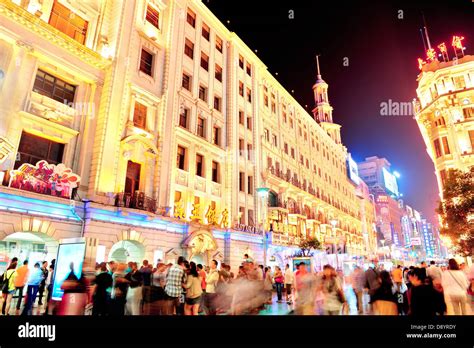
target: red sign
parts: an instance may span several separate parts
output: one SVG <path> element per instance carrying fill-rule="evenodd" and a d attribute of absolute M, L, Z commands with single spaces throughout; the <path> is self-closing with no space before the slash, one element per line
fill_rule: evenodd
<path fill-rule="evenodd" d="M 40 160 L 35 166 L 27 163 L 22 164 L 17 170 L 10 171 L 11 178 L 9 186 L 11 187 L 43 194 L 47 194 L 65 198 L 71 198 L 72 190 L 77 187 L 81 177 L 74 173 L 62 163 L 57 165 L 50 164 L 44 160 Z"/>

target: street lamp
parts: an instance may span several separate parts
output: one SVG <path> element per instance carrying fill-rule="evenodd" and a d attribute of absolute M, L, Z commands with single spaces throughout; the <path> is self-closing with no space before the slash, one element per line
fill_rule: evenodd
<path fill-rule="evenodd" d="M 257 195 L 261 200 L 261 227 L 263 231 L 263 244 L 264 262 L 264 266 L 266 266 L 267 258 L 267 232 L 265 228 L 266 223 L 267 219 L 267 210 L 268 196 L 270 189 L 265 187 L 259 187 L 261 188 L 257 188 Z"/>

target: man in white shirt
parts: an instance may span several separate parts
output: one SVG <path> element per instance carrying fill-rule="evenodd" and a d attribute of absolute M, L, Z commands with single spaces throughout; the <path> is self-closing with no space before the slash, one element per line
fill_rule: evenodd
<path fill-rule="evenodd" d="M 291 295 L 292 285 L 294 281 L 294 275 L 289 265 L 290 264 L 286 264 L 285 274 L 284 275 L 284 279 L 286 291 L 287 303 L 290 304 L 292 303 L 292 299 Z"/>
<path fill-rule="evenodd" d="M 441 284 L 442 273 L 441 269 L 437 266 L 436 267 L 435 261 L 431 261 L 429 266 L 426 271 L 428 276 L 432 279 L 434 287 L 437 288 L 439 288 Z"/>

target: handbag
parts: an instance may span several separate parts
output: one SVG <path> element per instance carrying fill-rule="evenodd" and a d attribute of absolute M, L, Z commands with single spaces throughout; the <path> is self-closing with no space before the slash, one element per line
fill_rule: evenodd
<path fill-rule="evenodd" d="M 1 289 L 2 293 L 7 294 L 9 291 L 9 283 L 11 278 L 15 272 L 15 271 L 12 272 L 10 276 L 10 277 L 7 278 L 7 270 L 3 275 L 3 280 Z"/>

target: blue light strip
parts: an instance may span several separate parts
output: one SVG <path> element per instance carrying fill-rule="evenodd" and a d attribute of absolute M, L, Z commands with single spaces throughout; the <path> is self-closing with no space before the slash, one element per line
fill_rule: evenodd
<path fill-rule="evenodd" d="M 99 221 L 116 223 L 137 226 L 154 229 L 164 230 L 164 231 L 183 234 L 188 231 L 188 226 L 186 225 L 174 223 L 159 219 L 148 220 L 148 215 L 135 213 L 129 213 L 126 215 L 122 215 L 120 211 L 111 211 L 103 209 L 89 208 L 91 218 Z"/>
<path fill-rule="evenodd" d="M 64 204 L 33 198 L 9 194 L 4 193 L 0 193 L 0 209 L 6 211 L 35 215 L 39 215 L 57 218 L 60 219 L 65 219 L 77 221 L 81 220 L 72 206 L 68 204 Z"/>

